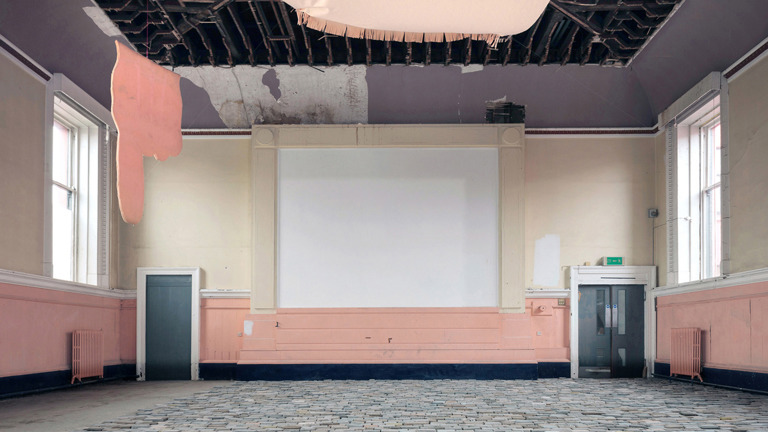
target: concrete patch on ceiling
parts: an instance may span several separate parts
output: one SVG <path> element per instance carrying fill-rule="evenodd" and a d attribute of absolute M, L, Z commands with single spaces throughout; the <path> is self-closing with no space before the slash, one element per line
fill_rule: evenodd
<path fill-rule="evenodd" d="M 254 124 L 352 124 L 368 122 L 368 89 L 366 80 L 367 66 L 338 66 L 327 68 L 277 66 L 273 68 L 263 68 L 247 66 L 237 66 L 229 68 L 207 66 L 195 67 L 177 67 L 173 71 L 209 92 L 212 104 L 228 128 L 247 128 Z"/>

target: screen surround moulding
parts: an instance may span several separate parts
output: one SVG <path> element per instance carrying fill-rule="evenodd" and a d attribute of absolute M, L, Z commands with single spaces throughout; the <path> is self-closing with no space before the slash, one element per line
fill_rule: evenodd
<path fill-rule="evenodd" d="M 280 169 L 286 169 L 278 161 L 294 151 L 298 154 L 326 149 L 344 149 L 356 157 L 370 156 L 369 150 L 420 150 L 421 155 L 458 155 L 451 150 L 462 150 L 472 154 L 472 150 L 489 150 L 484 163 L 495 165 L 497 172 L 495 187 L 485 184 L 497 198 L 494 222 L 496 245 L 495 287 L 478 295 L 453 293 L 452 299 L 442 305 L 494 305 L 503 313 L 524 313 L 524 136 L 523 125 L 478 125 L 300 125 L 254 126 L 252 132 L 253 264 L 251 295 L 251 313 L 273 314 L 280 307 L 358 307 L 361 303 L 343 303 L 338 300 L 340 293 L 327 293 L 334 301 L 317 300 L 324 295 L 320 289 L 315 296 L 315 303 L 295 303 L 282 290 L 281 283 L 286 271 L 281 260 L 285 245 L 280 233 L 283 228 L 280 203 L 281 179 Z M 426 283 L 426 291 L 407 296 L 411 300 L 375 297 L 379 307 L 418 305 L 422 307 L 441 307 L 434 299 L 438 283 Z M 458 189 L 442 177 L 456 177 L 443 173 L 436 176 L 437 183 L 444 182 L 441 186 L 427 182 L 420 185 L 425 191 L 431 188 Z M 395 175 L 390 180 L 377 186 L 383 190 L 403 187 L 409 182 Z M 445 192 L 443 205 L 455 199 L 452 193 Z M 347 252 L 337 255 L 348 258 L 351 254 Z M 362 307 L 375 307 L 371 302 Z M 318 286 L 313 280 L 305 283 Z M 368 280 L 364 285 L 375 286 Z M 414 195 L 408 200 L 419 200 Z M 380 153 L 394 155 L 400 152 Z M 461 175 L 477 175 L 470 172 Z M 313 290 L 309 287 L 298 290 Z M 488 299 L 495 296 L 496 302 Z"/>

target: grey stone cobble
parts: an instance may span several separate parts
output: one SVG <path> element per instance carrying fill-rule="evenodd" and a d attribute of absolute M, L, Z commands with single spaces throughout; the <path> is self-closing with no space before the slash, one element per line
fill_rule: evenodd
<path fill-rule="evenodd" d="M 234 382 L 126 416 L 83 429 L 87 431 L 131 431 L 156 432 L 222 431 L 233 432 L 258 431 L 464 431 L 576 432 L 615 431 L 703 431 L 768 432 L 768 398 L 757 395 L 658 379 L 647 380 L 639 379 L 599 380 L 543 379 L 535 381 L 475 380 L 372 381 L 326 381 Z"/>

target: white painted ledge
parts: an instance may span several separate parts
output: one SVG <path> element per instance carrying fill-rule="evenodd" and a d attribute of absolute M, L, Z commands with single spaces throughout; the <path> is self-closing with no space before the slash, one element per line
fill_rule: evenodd
<path fill-rule="evenodd" d="M 526 290 L 525 295 L 526 298 L 568 298 L 570 295 L 570 289 L 532 289 L 530 288 Z"/>
<path fill-rule="evenodd" d="M 747 271 L 699 281 L 695 281 L 681 284 L 670 285 L 654 288 L 653 295 L 657 297 L 689 293 L 737 286 L 768 281 L 768 268 L 764 268 L 756 270 Z"/>
<path fill-rule="evenodd" d="M 109 289 L 103 289 L 96 286 L 55 279 L 48 277 L 7 270 L 0 269 L 0 283 L 52 290 L 71 293 L 97 296 L 110 298 L 127 299 L 136 299 L 136 291 Z"/>
<path fill-rule="evenodd" d="M 200 294 L 202 298 L 237 299 L 242 298 L 246 299 L 250 298 L 251 290 L 229 290 L 207 289 L 201 289 Z"/>

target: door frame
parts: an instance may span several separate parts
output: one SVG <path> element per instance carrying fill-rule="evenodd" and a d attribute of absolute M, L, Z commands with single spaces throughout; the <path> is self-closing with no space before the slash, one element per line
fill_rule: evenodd
<path fill-rule="evenodd" d="M 653 367 L 655 355 L 655 309 L 651 303 L 651 292 L 656 286 L 656 266 L 570 266 L 570 349 L 571 365 L 571 378 L 578 378 L 579 362 L 578 341 L 579 319 L 578 315 L 579 297 L 579 285 L 643 285 L 645 297 L 644 304 L 644 360 L 650 377 L 653 372 Z"/>
<path fill-rule="evenodd" d="M 136 344 L 136 372 L 138 381 L 143 381 L 147 378 L 145 374 L 146 364 L 146 281 L 148 275 L 188 275 L 192 277 L 190 294 L 191 298 L 191 376 L 191 380 L 199 380 L 200 344 L 200 268 L 196 267 L 138 267 L 137 272 L 137 295 Z"/>

